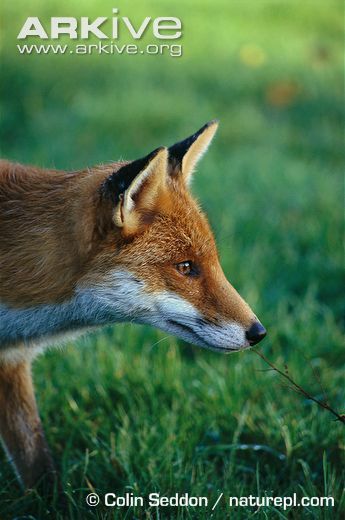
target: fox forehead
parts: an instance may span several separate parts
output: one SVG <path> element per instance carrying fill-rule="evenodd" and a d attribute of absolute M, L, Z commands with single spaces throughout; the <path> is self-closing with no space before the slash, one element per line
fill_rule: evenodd
<path fill-rule="evenodd" d="M 107 245 L 114 262 L 131 267 L 144 267 L 148 265 L 162 264 L 173 261 L 194 260 L 207 256 L 217 256 L 215 241 L 207 219 L 191 195 L 181 189 L 176 188 L 159 200 L 154 211 L 154 218 L 145 231 L 126 243 L 114 254 L 114 250 L 111 244 L 111 238 Z"/>

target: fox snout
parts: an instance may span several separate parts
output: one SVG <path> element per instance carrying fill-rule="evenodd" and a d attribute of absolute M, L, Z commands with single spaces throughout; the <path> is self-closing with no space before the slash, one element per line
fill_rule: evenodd
<path fill-rule="evenodd" d="M 144 319 L 143 322 L 149 323 L 188 342 L 207 349 L 223 353 L 229 353 L 249 348 L 260 342 L 266 335 L 266 330 L 260 322 L 255 318 L 248 327 L 237 321 L 224 319 L 212 320 L 204 316 L 193 306 L 174 295 L 164 295 L 161 304 L 156 307 L 160 309 L 152 322 L 152 314 L 148 319 Z M 158 298 L 162 298 L 161 294 Z"/>
<path fill-rule="evenodd" d="M 258 343 L 266 336 L 266 329 L 256 317 L 250 308 L 233 287 L 227 282 L 226 291 L 223 283 L 220 289 L 215 288 L 216 294 L 212 294 L 211 285 L 214 280 L 206 275 L 206 280 L 187 279 L 179 291 L 158 291 L 153 293 L 149 290 L 149 297 L 151 302 L 149 312 L 144 312 L 137 321 L 151 324 L 192 344 L 221 353 L 229 353 L 249 348 Z M 147 297 L 143 299 L 147 307 L 148 301 Z"/>
<path fill-rule="evenodd" d="M 174 318 L 163 319 L 156 326 L 178 336 L 187 341 L 202 347 L 212 350 L 225 353 L 229 353 L 249 348 L 260 342 L 266 335 L 266 330 L 262 324 L 256 319 L 252 323 L 248 329 L 233 321 L 221 321 L 218 323 L 213 323 L 206 319 L 196 315 L 193 320 L 192 315 L 184 310 L 179 317 L 176 313 Z M 168 311 L 165 307 L 165 315 Z"/>

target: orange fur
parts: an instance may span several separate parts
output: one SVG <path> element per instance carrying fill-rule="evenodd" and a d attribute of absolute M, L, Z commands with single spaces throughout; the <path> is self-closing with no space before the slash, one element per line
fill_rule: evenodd
<path fill-rule="evenodd" d="M 95 218 L 97 189 L 102 181 L 115 169 L 119 167 L 119 163 L 94 169 L 71 173 L 27 167 L 0 160 L 0 234 L 1 238 L 0 253 L 0 300 L 7 304 L 18 307 L 62 301 L 71 295 L 77 281 L 86 269 L 87 262 L 97 249 L 99 236 L 97 226 L 100 221 Z"/>
<path fill-rule="evenodd" d="M 1 278 L 0 283 L 0 300 L 6 304 L 18 307 L 59 302 L 69 298 L 77 284 L 85 285 L 103 277 L 104 273 L 117 266 L 127 267 L 142 277 L 152 290 L 172 289 L 192 303 L 212 320 L 223 317 L 235 319 L 247 326 L 254 315 L 225 278 L 219 264 L 215 242 L 207 221 L 188 191 L 183 181 L 172 177 L 168 186 L 162 187 L 149 215 L 142 213 L 139 227 L 129 240 L 122 229 L 116 227 L 111 220 L 112 209 L 99 201 L 98 188 L 104 179 L 113 171 L 119 169 L 121 162 L 73 173 L 36 169 L 0 161 L 0 202 L 1 208 L 0 231 L 1 240 L 0 253 Z M 174 268 L 175 264 L 186 259 L 193 260 L 200 264 L 202 276 L 197 281 L 192 280 L 187 283 Z M 144 223 L 150 217 L 148 226 Z"/>
<path fill-rule="evenodd" d="M 74 172 L 40 169 L 0 160 L 0 316 L 4 320 L 0 329 L 0 433 L 25 485 L 32 486 L 42 474 L 54 471 L 36 408 L 29 363 L 41 345 L 54 341 L 69 332 L 128 319 L 153 324 L 205 347 L 229 352 L 250 346 L 261 340 L 266 332 L 249 307 L 226 279 L 221 268 L 214 238 L 206 218 L 188 190 L 189 181 L 195 165 L 207 148 L 217 128 L 217 122 L 210 122 L 193 135 L 169 148 L 159 148 L 144 158 L 130 163 L 120 162 Z M 186 275 L 178 269 L 180 263 L 194 266 L 194 272 Z"/>

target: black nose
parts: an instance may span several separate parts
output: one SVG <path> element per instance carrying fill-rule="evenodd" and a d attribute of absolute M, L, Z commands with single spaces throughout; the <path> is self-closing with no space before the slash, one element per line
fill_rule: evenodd
<path fill-rule="evenodd" d="M 256 321 L 257 322 L 254 322 L 246 333 L 246 337 L 250 344 L 252 346 L 258 343 L 265 337 L 267 333 L 266 330 L 261 323 Z"/>

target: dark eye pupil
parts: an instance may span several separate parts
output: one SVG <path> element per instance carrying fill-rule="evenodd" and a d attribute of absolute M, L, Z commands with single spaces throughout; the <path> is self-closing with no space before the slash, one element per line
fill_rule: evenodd
<path fill-rule="evenodd" d="M 182 274 L 187 275 L 191 273 L 192 271 L 192 263 L 189 261 L 185 261 L 180 263 L 176 266 L 178 271 Z"/>

